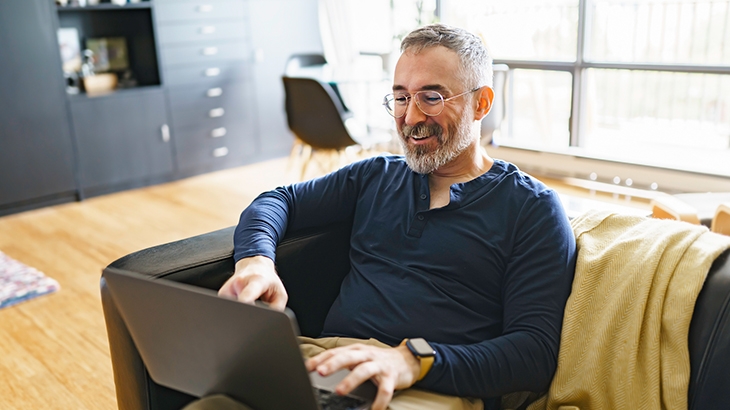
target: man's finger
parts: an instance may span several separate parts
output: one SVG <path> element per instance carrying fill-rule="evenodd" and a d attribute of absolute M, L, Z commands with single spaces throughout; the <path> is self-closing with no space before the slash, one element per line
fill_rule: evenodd
<path fill-rule="evenodd" d="M 348 394 L 358 386 L 370 379 L 379 375 L 381 368 L 377 363 L 370 361 L 361 363 L 352 369 L 352 371 L 335 387 L 338 394 Z"/>
<path fill-rule="evenodd" d="M 353 368 L 364 362 L 369 361 L 371 358 L 367 351 L 348 348 L 337 351 L 328 357 L 318 365 L 316 367 L 317 370 L 321 375 L 326 376 L 335 372 L 341 369 L 348 369 Z"/>
<path fill-rule="evenodd" d="M 270 307 L 277 310 L 282 311 L 286 308 L 287 300 L 288 300 L 288 296 L 283 288 L 281 289 L 276 288 L 271 298 L 268 302 L 270 303 Z"/>
<path fill-rule="evenodd" d="M 234 283 L 234 287 L 237 293 L 236 297 L 238 301 L 251 304 L 255 301 L 258 300 L 265 290 L 265 285 L 260 277 L 249 277 L 248 280 L 241 280 Z"/>
<path fill-rule="evenodd" d="M 393 397 L 393 394 L 395 386 L 395 379 L 391 376 L 383 376 L 378 384 L 378 391 L 375 399 L 371 407 L 371 410 L 386 410 Z"/>
<path fill-rule="evenodd" d="M 323 363 L 331 357 L 336 354 L 339 348 L 334 348 L 332 349 L 323 351 L 315 356 L 310 358 L 305 361 L 305 365 L 308 371 L 314 371 L 319 365 Z"/>

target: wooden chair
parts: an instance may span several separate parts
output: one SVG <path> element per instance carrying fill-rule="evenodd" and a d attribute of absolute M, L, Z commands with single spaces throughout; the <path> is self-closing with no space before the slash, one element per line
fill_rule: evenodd
<path fill-rule="evenodd" d="M 688 193 L 690 194 L 664 195 L 653 198 L 651 202 L 652 212 L 653 217 L 661 219 L 671 219 L 683 221 L 694 224 L 701 224 L 706 226 L 715 232 L 725 233 L 730 235 L 730 217 L 727 216 L 730 202 L 730 193 Z M 717 229 L 725 229 L 722 232 Z M 720 220 L 716 223 L 718 216 Z"/>
<path fill-rule="evenodd" d="M 726 235 L 730 235 L 730 202 L 726 202 L 719 205 L 717 209 L 714 217 L 712 222 L 711 229 L 714 232 Z"/>

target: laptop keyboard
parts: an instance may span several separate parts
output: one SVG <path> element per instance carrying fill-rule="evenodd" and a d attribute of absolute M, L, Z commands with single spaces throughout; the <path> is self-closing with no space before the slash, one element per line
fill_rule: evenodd
<path fill-rule="evenodd" d="M 360 399 L 348 396 L 342 396 L 326 390 L 314 388 L 315 393 L 319 401 L 322 410 L 354 410 L 359 408 L 367 402 Z"/>

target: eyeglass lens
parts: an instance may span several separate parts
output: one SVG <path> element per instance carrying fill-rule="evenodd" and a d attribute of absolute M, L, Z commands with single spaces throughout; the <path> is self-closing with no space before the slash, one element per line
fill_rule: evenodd
<path fill-rule="evenodd" d="M 395 117 L 399 118 L 405 115 L 409 101 L 409 99 L 414 99 L 419 109 L 425 114 L 429 116 L 437 116 L 444 110 L 444 97 L 439 93 L 435 91 L 420 91 L 410 96 L 402 93 L 396 94 L 390 94 L 385 97 L 384 105 L 389 113 Z"/>

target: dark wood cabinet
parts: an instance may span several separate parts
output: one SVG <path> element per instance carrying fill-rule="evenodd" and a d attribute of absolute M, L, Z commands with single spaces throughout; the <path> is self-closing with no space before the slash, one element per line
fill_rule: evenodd
<path fill-rule="evenodd" d="M 160 87 L 121 91 L 104 96 L 92 98 L 81 95 L 71 100 L 71 112 L 78 142 L 78 160 L 80 188 L 85 196 L 96 195 L 130 187 L 145 185 L 162 180 L 168 180 L 172 177 L 174 169 L 164 93 Z"/>
<path fill-rule="evenodd" d="M 156 5 L 157 28 L 160 35 L 160 54 L 173 126 L 172 133 L 176 149 L 176 164 L 179 174 L 183 176 L 240 165 L 251 161 L 259 151 L 255 123 L 251 70 L 248 0 L 171 1 L 157 0 Z"/>
<path fill-rule="evenodd" d="M 0 215 L 52 204 L 171 180 L 288 154 L 292 141 L 284 111 L 283 74 L 287 58 L 294 53 L 323 52 L 318 27 L 317 0 L 148 0 L 117 6 L 103 0 L 97 5 L 82 7 L 57 7 L 52 0 L 0 0 Z M 117 71 L 122 89 L 100 96 L 67 93 L 57 37 L 58 28 L 75 28 L 82 51 L 91 39 L 124 38 L 128 61 L 123 71 Z"/>
<path fill-rule="evenodd" d="M 0 4 L 0 215 L 33 207 L 34 202 L 54 203 L 72 200 L 76 194 L 76 185 L 74 175 L 74 153 L 55 29 L 53 4 L 49 1 L 3 0 Z"/>

